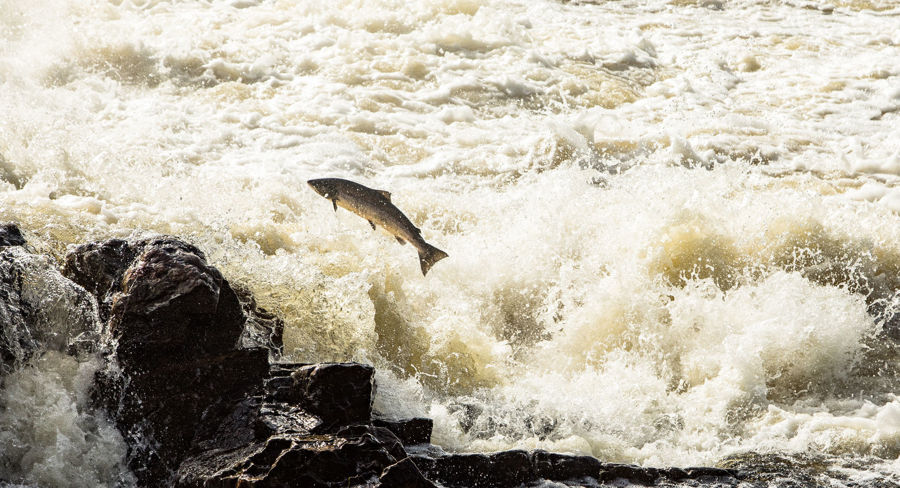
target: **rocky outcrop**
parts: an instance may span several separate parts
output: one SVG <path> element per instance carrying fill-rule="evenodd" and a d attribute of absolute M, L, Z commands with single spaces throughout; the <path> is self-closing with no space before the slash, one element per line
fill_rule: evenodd
<path fill-rule="evenodd" d="M 66 274 L 91 289 L 108 318 L 107 343 L 109 366 L 98 376 L 93 395 L 97 404 L 108 411 L 130 444 L 129 465 L 143 486 L 176 483 L 181 486 L 213 486 L 241 481 L 278 487 L 292 480 L 302 486 L 345 486 L 347 479 L 377 479 L 382 471 L 407 457 L 400 440 L 389 428 L 371 425 L 374 368 L 358 364 L 271 364 L 268 359 L 280 356 L 281 321 L 259 308 L 245 290 L 242 299 L 197 248 L 169 237 L 131 242 L 116 240 L 80 246 L 66 258 Z"/>
<path fill-rule="evenodd" d="M 264 390 L 261 396 L 248 399 L 226 417 L 227 421 L 198 438 L 193 454 L 180 465 L 175 484 L 182 487 L 232 486 L 243 484 L 255 486 L 289 486 L 330 487 L 364 485 L 385 476 L 390 480 L 401 480 L 407 484 L 387 486 L 433 487 L 413 464 L 396 466 L 408 458 L 403 441 L 390 428 L 372 423 L 373 369 L 369 366 L 350 363 L 328 364 L 273 364 L 264 383 Z M 391 421 L 391 425 L 400 430 L 408 428 L 403 421 Z M 421 418 L 409 422 L 421 424 Z"/>
<path fill-rule="evenodd" d="M 140 486 L 217 487 L 385 487 L 430 488 L 528 486 L 550 481 L 567 485 L 616 486 L 627 484 L 670 486 L 738 486 L 737 472 L 711 468 L 657 469 L 604 463 L 592 457 L 517 450 L 485 454 L 452 454 L 430 444 L 432 423 L 429 419 L 385 419 L 373 414 L 374 371 L 371 366 L 352 363 L 301 364 L 281 362 L 282 321 L 258 306 L 249 291 L 233 287 L 196 247 L 168 236 L 134 241 L 114 240 L 80 246 L 67 255 L 64 272 L 75 284 L 58 275 L 51 281 L 74 294 L 68 304 L 90 301 L 90 326 L 76 326 L 60 339 L 31 326 L 53 307 L 35 301 L 21 276 L 50 276 L 50 261 L 44 260 L 39 274 L 33 267 L 37 258 L 21 250 L 0 249 L 0 319 L 4 319 L 0 352 L 6 365 L 27 361 L 27 352 L 50 346 L 72 349 L 84 341 L 105 357 L 107 366 L 96 375 L 92 396 L 95 406 L 105 410 L 121 431 L 129 447 L 128 460 Z"/>
<path fill-rule="evenodd" d="M 67 255 L 63 271 L 64 275 L 93 294 L 97 301 L 100 318 L 104 321 L 109 320 L 109 312 L 114 294 L 121 290 L 125 271 L 135 258 L 137 250 L 142 247 L 141 243 L 134 245 L 120 239 L 113 239 L 103 242 L 80 245 Z"/>
<path fill-rule="evenodd" d="M 48 349 L 75 353 L 92 349 L 97 342 L 101 330 L 93 300 L 84 289 L 63 277 L 49 258 L 32 254 L 22 247 L 25 242 L 16 226 L 12 224 L 0 224 L 0 332 L 0 376 L 23 365 L 38 352 Z"/>
<path fill-rule="evenodd" d="M 335 433 L 317 435 L 296 433 L 274 434 L 263 440 L 253 442 L 236 449 L 203 451 L 185 461 L 180 467 L 175 485 L 180 487 L 249 486 L 343 487 L 348 486 L 366 486 L 379 479 L 397 464 L 410 459 L 397 438 L 386 429 L 367 425 L 347 426 Z M 433 486 L 414 465 L 402 477 L 408 482 L 413 480 L 416 486 Z"/>
<path fill-rule="evenodd" d="M 120 239 L 112 239 L 105 241 L 81 245 L 67 255 L 63 272 L 68 277 L 92 293 L 97 299 L 101 319 L 108 320 L 114 296 L 121 291 L 126 269 L 134 262 L 139 252 L 150 247 L 159 246 L 166 242 L 175 245 L 205 261 L 202 251 L 189 244 L 169 238 L 153 238 L 131 242 Z M 240 342 L 243 348 L 263 347 L 272 353 L 272 359 L 276 360 L 281 356 L 282 344 L 283 320 L 258 305 L 249 290 L 240 286 L 228 286 L 237 297 L 244 316 L 244 321 L 241 329 Z"/>
<path fill-rule="evenodd" d="M 78 247 L 67 257 L 65 271 L 74 281 L 87 285 L 96 297 L 108 319 L 107 331 L 109 366 L 100 373 L 92 395 L 96 403 L 107 410 L 129 443 L 129 466 L 143 485 L 150 486 L 169 480 L 189 450 L 204 418 L 211 412 L 226 411 L 260 390 L 261 381 L 268 369 L 268 351 L 263 349 L 242 349 L 237 346 L 246 320 L 237 295 L 216 268 L 208 265 L 202 252 L 193 246 L 171 238 L 155 238 L 132 243 L 116 240 Z"/>
<path fill-rule="evenodd" d="M 364 485 L 390 472 L 389 479 L 402 479 L 411 486 L 433 487 L 415 466 L 391 468 L 408 458 L 403 442 L 391 429 L 372 423 L 372 396 L 374 388 L 374 371 L 370 366 L 351 363 L 324 364 L 273 364 L 265 381 L 262 395 L 247 400 L 226 416 L 227 420 L 198 438 L 193 454 L 180 465 L 175 486 L 186 487 L 233 486 L 237 485 L 327 487 Z M 403 421 L 393 421 L 397 425 L 403 426 Z"/>

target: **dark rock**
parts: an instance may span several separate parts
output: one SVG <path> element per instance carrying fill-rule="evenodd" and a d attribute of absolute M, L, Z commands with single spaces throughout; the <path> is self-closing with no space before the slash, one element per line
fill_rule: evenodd
<path fill-rule="evenodd" d="M 270 367 L 268 375 L 265 381 L 265 391 L 266 399 L 271 401 L 295 403 L 299 402 L 299 391 L 296 385 L 296 380 L 292 375 L 301 368 L 311 365 L 307 363 L 272 363 Z"/>
<path fill-rule="evenodd" d="M 377 480 L 387 467 L 397 464 L 401 459 L 397 459 L 379 439 L 369 431 L 347 431 L 337 434 L 307 435 L 298 434 L 280 435 L 230 451 L 207 451 L 185 461 L 180 467 L 175 479 L 175 487 L 222 487 L 243 486 L 268 487 L 343 487 L 367 484 L 371 480 Z"/>
<path fill-rule="evenodd" d="M 21 366 L 39 351 L 48 349 L 76 353 L 92 348 L 96 343 L 100 334 L 100 327 L 94 302 L 86 291 L 61 275 L 49 258 L 28 253 L 23 247 L 0 248 L 0 375 Z"/>
<path fill-rule="evenodd" d="M 240 448 L 267 437 L 266 433 L 258 432 L 257 426 L 262 400 L 260 396 L 250 396 L 235 403 L 227 402 L 221 402 L 208 409 L 204 414 L 204 421 L 200 422 L 195 432 L 194 442 L 188 455 L 195 456 L 200 452 L 230 450 Z"/>
<path fill-rule="evenodd" d="M 273 365 L 265 382 L 265 400 L 274 404 L 280 403 L 295 406 L 318 419 L 318 424 L 313 431 L 322 433 L 338 427 L 358 423 L 370 423 L 374 388 L 374 370 L 371 366 L 355 363 L 293 364 L 282 363 Z"/>
<path fill-rule="evenodd" d="M 532 461 L 536 475 L 540 478 L 559 481 L 564 480 L 571 480 L 583 478 L 598 478 L 603 470 L 603 463 L 592 456 L 578 456 L 559 454 L 539 450 L 532 453 Z"/>
<path fill-rule="evenodd" d="M 123 368 L 123 376 L 128 378 L 123 387 L 109 392 L 119 394 L 117 408 L 111 413 L 130 445 L 129 465 L 143 486 L 155 486 L 165 482 L 187 454 L 193 444 L 193 440 L 203 427 L 222 423 L 223 419 L 218 413 L 235 411 L 243 398 L 253 392 L 267 365 L 267 352 L 262 350 L 236 350 L 216 357 L 205 357 L 173 364 L 169 368 L 157 364 L 154 369 L 146 371 Z M 252 432 L 241 434 L 248 429 L 239 418 L 230 423 L 224 422 L 224 426 L 231 426 L 236 443 L 253 438 Z M 152 446 L 152 452 L 145 451 L 143 446 Z M 113 402 L 107 400 L 99 403 L 107 405 Z"/>
<path fill-rule="evenodd" d="M 297 406 L 285 403 L 267 401 L 262 395 L 247 397 L 235 405 L 223 405 L 224 409 L 217 411 L 211 409 L 205 415 L 211 419 L 216 418 L 218 422 L 204 422 L 198 430 L 194 442 L 193 453 L 207 450 L 227 450 L 241 447 L 253 442 L 264 441 L 273 436 L 285 434 L 310 434 L 318 429 L 322 424 L 321 420 Z"/>
<path fill-rule="evenodd" d="M 173 256 L 175 250 L 179 250 L 184 260 L 186 256 L 193 256 L 205 264 L 205 256 L 202 251 L 190 244 L 168 236 L 160 236 L 133 241 L 119 239 L 112 239 L 105 241 L 80 245 L 67 254 L 63 271 L 64 275 L 93 294 L 98 302 L 101 320 L 107 320 L 115 297 L 119 293 L 123 292 L 123 281 L 126 277 L 126 272 L 139 256 L 150 249 L 168 249 Z M 223 279 L 216 268 L 209 267 L 217 282 Z M 177 276 L 170 276 L 168 281 L 177 282 Z M 165 282 L 167 277 L 159 276 L 159 282 Z"/>
<path fill-rule="evenodd" d="M 268 370 L 268 351 L 261 349 L 238 349 L 238 344 L 245 320 L 238 297 L 217 269 L 207 264 L 202 253 L 193 246 L 170 238 L 156 238 L 136 242 L 114 241 L 79 247 L 67 257 L 67 273 L 80 282 L 94 282 L 91 291 L 108 306 L 111 352 L 116 360 L 98 374 L 93 395 L 96 404 L 106 408 L 129 443 L 129 465 L 143 486 L 165 485 L 190 449 L 196 434 L 210 429 L 206 425 L 217 425 L 247 398 L 259 393 Z"/>
<path fill-rule="evenodd" d="M 414 418 L 410 419 L 393 420 L 383 419 L 373 419 L 373 425 L 387 428 L 392 432 L 406 445 L 426 444 L 430 442 L 433 427 L 433 423 L 432 419 L 426 418 Z"/>
<path fill-rule="evenodd" d="M 692 478 L 690 474 L 685 470 L 680 468 L 668 468 L 661 471 L 659 474 L 669 480 L 676 481 L 680 481 L 690 479 Z"/>
<path fill-rule="evenodd" d="M 263 442 L 256 442 L 229 449 L 211 449 L 200 452 L 188 458 L 181 463 L 171 485 L 185 487 L 229 487 L 238 486 L 234 478 L 241 475 L 241 469 L 246 469 L 254 466 L 253 462 L 264 464 L 267 456 L 271 457 L 281 452 L 290 445 L 290 440 L 276 439 L 269 443 Z"/>
<path fill-rule="evenodd" d="M 191 357 L 219 354 L 236 349 L 245 319 L 236 295 L 217 269 L 206 264 L 204 256 L 192 246 L 177 241 L 160 239 L 144 246 L 143 251 L 125 272 L 122 281 L 122 294 L 115 295 L 110 312 L 109 330 L 118 342 L 117 355 L 122 363 L 131 363 L 133 359 L 153 365 Z"/>
<path fill-rule="evenodd" d="M 698 474 L 726 471 L 742 481 L 759 483 L 774 486 L 787 485 L 789 481 L 802 486 L 821 486 L 827 484 L 823 480 L 831 463 L 820 455 L 811 454 L 763 453 L 746 452 L 735 454 L 721 461 L 720 466 L 725 469 L 721 470 L 714 468 L 690 468 Z"/>
<path fill-rule="evenodd" d="M 324 363 L 301 366 L 290 374 L 290 383 L 283 379 L 268 383 L 274 389 L 272 397 L 273 400 L 295 404 L 311 414 L 316 416 L 322 420 L 322 431 L 339 426 L 357 423 L 369 423 L 371 419 L 374 384 L 374 367 L 356 363 Z"/>
<path fill-rule="evenodd" d="M 654 468 L 643 468 L 635 465 L 613 464 L 605 464 L 602 471 L 597 478 L 602 481 L 614 481 L 618 479 L 624 479 L 629 481 L 647 486 L 653 485 L 660 476 L 659 470 Z"/>
<path fill-rule="evenodd" d="M 238 471 L 249 474 L 249 480 L 257 483 L 265 482 L 265 486 L 295 486 L 302 487 L 331 486 L 335 487 L 364 482 L 380 475 L 384 468 L 399 461 L 384 450 L 375 438 L 365 436 L 348 438 L 330 435 L 322 436 L 296 436 L 289 438 L 292 442 L 285 447 L 279 446 L 251 459 L 261 461 L 260 465 L 252 464 Z"/>
<path fill-rule="evenodd" d="M 300 368 L 302 367 L 309 366 L 316 363 L 301 363 L 279 362 L 275 362 L 270 365 L 269 377 L 273 378 L 276 377 L 288 377 Z"/>
<path fill-rule="evenodd" d="M 514 450 L 487 454 L 458 454 L 430 453 L 426 450 L 412 454 L 411 458 L 429 480 L 436 481 L 447 487 L 515 487 L 541 480 L 592 485 L 625 482 L 647 486 L 651 486 L 666 482 L 674 482 L 678 485 L 700 486 L 704 484 L 719 486 L 733 486 L 737 484 L 735 471 L 715 468 L 661 469 L 619 464 L 606 464 L 593 457 L 559 454 L 539 450 L 529 453 Z"/>
<path fill-rule="evenodd" d="M 0 247 L 7 246 L 22 246 L 26 244 L 26 241 L 17 225 L 13 223 L 0 223 Z"/>
<path fill-rule="evenodd" d="M 142 486 L 166 485 L 176 480 L 182 486 L 231 486 L 239 480 L 263 486 L 346 486 L 349 480 L 377 480 L 388 467 L 407 457 L 400 439 L 387 428 L 370 425 L 375 372 L 371 366 L 356 364 L 268 364 L 269 358 L 279 358 L 283 323 L 257 305 L 247 290 L 236 291 L 194 246 L 166 237 L 131 242 L 116 240 L 77 247 L 66 259 L 66 272 L 75 280 L 88 286 L 103 305 L 108 321 L 110 365 L 96 376 L 93 400 L 109 412 L 129 443 L 129 464 Z M 399 477 L 406 469 L 397 468 L 392 477 Z"/>
<path fill-rule="evenodd" d="M 309 413 L 301 407 L 283 403 L 273 402 L 275 403 L 263 403 L 260 408 L 258 417 L 254 425 L 254 432 L 259 436 L 263 437 L 283 433 L 300 433 L 305 434 L 323 431 L 321 419 Z"/>
<path fill-rule="evenodd" d="M 488 454 L 457 454 L 434 457 L 419 455 L 414 455 L 410 457 L 422 471 L 429 480 L 436 481 L 448 487 L 473 488 L 511 487 L 538 480 L 528 452 L 519 450 L 512 450 Z"/>
<path fill-rule="evenodd" d="M 112 239 L 103 242 L 80 245 L 67 254 L 63 271 L 64 275 L 93 294 L 97 301 L 100 317 L 104 321 L 108 319 L 113 295 L 121 290 L 121 283 L 125 271 L 131 264 L 142 246 L 131 244 L 127 241 L 119 239 Z"/>
<path fill-rule="evenodd" d="M 382 473 L 376 488 L 436 488 L 436 485 L 427 480 L 411 459 L 407 457 L 400 461 L 386 468 Z"/>
<path fill-rule="evenodd" d="M 364 484 L 379 477 L 386 468 L 407 457 L 401 441 L 387 428 L 371 425 L 368 417 L 362 423 L 335 424 L 336 414 L 328 413 L 328 423 L 294 402 L 301 391 L 340 390 L 350 378 L 359 377 L 348 372 L 354 371 L 366 373 L 364 377 L 371 382 L 371 369 L 352 364 L 324 364 L 314 368 L 304 364 L 273 364 L 270 369 L 263 393 L 258 396 L 247 398 L 225 415 L 208 411 L 207 415 L 221 419 L 215 424 L 204 422 L 205 428 L 198 430 L 191 454 L 181 463 L 176 476 L 177 486 L 233 486 L 242 482 L 258 486 L 347 486 L 347 480 L 356 480 Z M 365 396 L 355 403 L 370 405 L 372 389 L 356 388 L 349 392 L 362 392 Z M 324 410 L 330 397 L 319 395 L 318 409 Z"/>
<path fill-rule="evenodd" d="M 363 424 L 356 424 L 341 428 L 337 433 L 338 437 L 351 438 L 365 437 L 377 440 L 381 447 L 397 460 L 407 457 L 407 454 L 400 439 L 395 436 L 391 431 L 386 428 Z"/>
<path fill-rule="evenodd" d="M 40 346 L 31 332 L 26 321 L 26 317 L 30 312 L 30 307 L 21 299 L 22 278 L 20 269 L 16 264 L 14 256 L 9 254 L 4 251 L 0 251 L 0 327 L 0 377 L 22 365 L 33 353 Z"/>
<path fill-rule="evenodd" d="M 710 467 L 690 467 L 683 470 L 676 470 L 679 471 L 683 471 L 687 476 L 683 478 L 676 478 L 670 474 L 669 477 L 673 479 L 692 479 L 715 478 L 737 478 L 739 474 L 738 470 Z"/>
<path fill-rule="evenodd" d="M 251 292 L 246 287 L 236 286 L 234 288 L 242 307 L 243 312 L 247 318 L 240 339 L 241 346 L 245 348 L 264 348 L 270 351 L 270 360 L 277 361 L 281 359 L 283 352 L 283 334 L 284 324 L 283 320 L 264 308 L 259 307 Z"/>

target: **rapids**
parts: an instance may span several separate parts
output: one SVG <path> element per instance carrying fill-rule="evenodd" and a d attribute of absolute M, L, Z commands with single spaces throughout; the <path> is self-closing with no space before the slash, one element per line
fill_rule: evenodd
<path fill-rule="evenodd" d="M 829 484 L 900 479 L 900 352 L 900 115 L 900 3 L 895 0 L 670 0 L 599 2 L 535 0 L 185 0 L 0 0 L 0 221 L 18 221 L 34 249 L 60 260 L 68 246 L 97 239 L 154 233 L 176 234 L 202 247 L 228 279 L 251 288 L 261 304 L 286 318 L 285 353 L 297 361 L 355 360 L 378 368 L 376 409 L 391 416 L 424 415 L 435 419 L 434 443 L 454 452 L 541 448 L 651 466 L 733 464 L 757 456 L 783 456 L 802 467 L 814 460 Z M 125 444 L 104 419 L 93 419 L 83 399 L 93 365 L 55 352 L 5 379 L 0 399 L 0 477 L 29 486 L 115 486 L 131 479 L 119 464 Z M 426 240 L 450 254 L 422 278 L 415 252 L 316 195 L 304 182 L 316 177 L 342 177 L 393 193 L 393 201 L 422 231 Z M 31 417 L 51 411 L 53 429 Z"/>

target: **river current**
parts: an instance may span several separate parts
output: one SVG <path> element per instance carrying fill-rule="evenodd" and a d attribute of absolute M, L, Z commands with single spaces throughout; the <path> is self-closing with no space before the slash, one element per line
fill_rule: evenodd
<path fill-rule="evenodd" d="M 361 360 L 378 368 L 376 410 L 389 416 L 428 416 L 435 420 L 434 443 L 451 452 L 540 448 L 650 466 L 743 465 L 744 460 L 779 459 L 814 474 L 822 487 L 900 479 L 900 280 L 900 2 L 892 0 L 678 0 L 570 2 L 543 0 L 250 0 L 210 1 L 0 0 L 0 221 L 17 221 L 36 250 L 57 259 L 74 243 L 166 232 L 197 243 L 228 279 L 252 289 L 261 304 L 285 318 L 285 352 L 294 361 Z M 84 394 L 96 364 L 52 352 L 4 380 L 0 410 L 0 476 L 28 486 L 113 486 L 130 481 L 123 467 L 124 442 L 109 422 L 91 413 Z M 450 254 L 423 278 L 415 251 L 314 193 L 306 180 L 338 176 L 388 191 L 429 242 Z"/>

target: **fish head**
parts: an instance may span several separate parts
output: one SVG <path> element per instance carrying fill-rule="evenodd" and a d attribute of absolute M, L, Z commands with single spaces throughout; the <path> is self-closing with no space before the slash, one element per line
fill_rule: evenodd
<path fill-rule="evenodd" d="M 332 179 L 327 178 L 308 180 L 308 185 L 314 189 L 317 193 L 326 198 L 332 199 L 338 194 L 336 186 Z"/>

